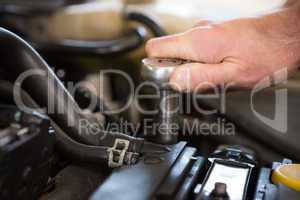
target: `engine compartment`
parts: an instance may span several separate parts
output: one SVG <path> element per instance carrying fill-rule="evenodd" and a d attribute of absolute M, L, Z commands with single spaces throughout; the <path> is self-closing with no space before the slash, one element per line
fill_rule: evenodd
<path fill-rule="evenodd" d="M 206 94 L 174 93 L 160 84 L 166 72 L 148 72 L 146 79 L 158 77 L 159 86 L 147 84 L 141 61 L 144 57 L 143 44 L 151 35 L 158 36 L 168 34 L 154 19 L 135 11 L 126 14 L 126 19 L 140 25 L 127 28 L 117 39 L 91 40 L 66 39 L 60 41 L 40 40 L 17 26 L 15 16 L 10 19 L 11 13 L 2 13 L 0 33 L 1 56 L 0 87 L 0 199 L 39 199 L 43 200 L 78 199 L 128 199 L 132 200 L 153 199 L 203 199 L 258 199 L 265 200 L 300 199 L 300 185 L 292 181 L 299 173 L 298 165 L 300 158 L 298 111 L 299 105 L 299 73 L 280 85 L 272 86 L 271 80 L 267 80 L 267 86 L 253 91 L 228 91 L 224 87 L 217 88 L 213 96 Z M 164 101 L 162 95 L 172 96 L 176 101 Z M 165 110 L 173 110 L 175 105 L 178 110 L 170 115 Z M 158 59 L 157 63 L 164 64 L 164 59 Z M 20 10 L 28 12 L 22 5 Z M 176 138 L 168 138 L 173 133 Z M 166 125 L 161 129 L 157 125 Z M 170 60 L 174 63 L 182 61 Z"/>

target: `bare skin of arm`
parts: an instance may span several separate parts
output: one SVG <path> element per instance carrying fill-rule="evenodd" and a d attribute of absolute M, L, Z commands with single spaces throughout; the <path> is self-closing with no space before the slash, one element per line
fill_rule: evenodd
<path fill-rule="evenodd" d="M 146 46 L 146 50 L 149 57 L 179 58 L 195 61 L 189 64 L 185 64 L 177 68 L 172 75 L 170 83 L 176 85 L 175 89 L 183 91 L 204 90 L 211 86 L 202 83 L 218 85 L 231 83 L 237 87 L 250 89 L 258 82 L 265 77 L 269 76 L 282 69 L 286 69 L 290 73 L 296 70 L 300 63 L 300 1 L 288 1 L 285 8 L 263 16 L 234 20 L 221 23 L 212 23 L 205 21 L 200 21 L 194 28 L 183 33 L 149 40 Z"/>

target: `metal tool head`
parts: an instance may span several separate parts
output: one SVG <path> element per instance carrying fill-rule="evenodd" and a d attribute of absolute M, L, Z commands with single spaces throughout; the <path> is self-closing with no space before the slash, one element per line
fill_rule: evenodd
<path fill-rule="evenodd" d="M 188 62 L 189 61 L 184 60 L 167 58 L 146 58 L 142 60 L 143 65 L 141 74 L 143 79 L 148 81 L 152 81 L 158 85 L 162 85 L 168 83 L 171 76 L 176 67 Z"/>

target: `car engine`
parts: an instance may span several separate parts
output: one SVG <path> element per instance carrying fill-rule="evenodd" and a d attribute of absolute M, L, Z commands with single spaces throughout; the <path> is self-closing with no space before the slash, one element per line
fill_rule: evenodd
<path fill-rule="evenodd" d="M 279 85 L 273 86 L 270 80 L 254 91 L 232 91 L 221 85 L 211 93 L 192 94 L 188 92 L 177 92 L 168 84 L 171 74 L 177 66 L 194 61 L 169 58 L 147 58 L 144 51 L 144 44 L 149 38 L 162 36 L 179 30 L 160 13 L 152 9 L 154 17 L 143 11 L 144 7 L 153 9 L 154 1 L 118 3 L 114 1 L 87 2 L 80 0 L 39 0 L 21 1 L 17 0 L 0 3 L 0 49 L 1 55 L 0 66 L 0 199 L 7 200 L 21 199 L 58 200 L 72 199 L 109 200 L 265 200 L 300 199 L 300 140 L 298 119 L 300 115 L 300 73 Z M 177 17 L 183 28 L 190 25 L 185 22 L 193 20 Z"/>

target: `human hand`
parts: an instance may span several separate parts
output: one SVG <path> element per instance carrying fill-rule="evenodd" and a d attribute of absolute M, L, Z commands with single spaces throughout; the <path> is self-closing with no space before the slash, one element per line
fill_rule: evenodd
<path fill-rule="evenodd" d="M 251 88 L 262 79 L 284 68 L 289 72 L 294 70 L 300 65 L 300 26 L 299 22 L 300 14 L 300 9 L 297 7 L 258 18 L 239 19 L 218 24 L 212 24 L 205 21 L 200 23 L 192 29 L 183 33 L 150 40 L 146 46 L 146 50 L 149 57 L 178 58 L 196 61 L 191 63 L 182 65 L 175 70 L 170 80 L 171 85 L 177 85 L 173 88 L 183 91 L 204 90 L 209 88 L 213 85 L 230 84 L 236 87 L 247 88 Z"/>

